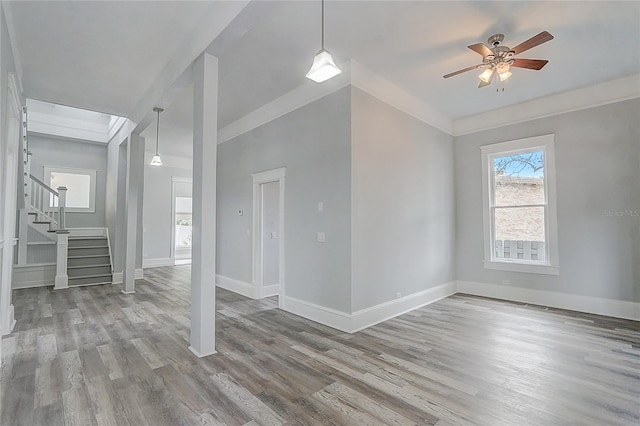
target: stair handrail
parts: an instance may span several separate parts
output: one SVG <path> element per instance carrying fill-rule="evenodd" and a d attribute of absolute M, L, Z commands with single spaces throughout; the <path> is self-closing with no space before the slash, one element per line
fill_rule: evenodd
<path fill-rule="evenodd" d="M 31 174 L 30 173 L 31 188 L 29 195 L 29 205 L 32 211 L 38 215 L 40 221 L 50 221 L 50 230 L 55 231 L 60 231 L 65 230 L 66 202 L 66 194 L 67 188 L 63 186 L 58 187 L 58 191 L 53 189 Z"/>

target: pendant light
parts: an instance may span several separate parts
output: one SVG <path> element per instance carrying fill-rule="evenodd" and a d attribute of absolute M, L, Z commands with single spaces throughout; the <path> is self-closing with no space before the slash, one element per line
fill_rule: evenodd
<path fill-rule="evenodd" d="M 306 75 L 306 77 L 318 83 L 323 82 L 341 73 L 341 70 L 337 67 L 330 54 L 324 47 L 324 0 L 322 0 L 322 10 L 321 33 L 322 34 L 321 49 L 314 58 L 313 63 L 309 71 Z"/>
<path fill-rule="evenodd" d="M 155 154 L 150 163 L 151 166 L 162 166 L 163 164 L 158 152 L 159 144 L 159 127 L 160 113 L 165 110 L 162 110 L 164 109 L 158 107 L 154 107 L 152 111 L 157 112 L 157 118 L 156 141 L 156 149 Z"/>

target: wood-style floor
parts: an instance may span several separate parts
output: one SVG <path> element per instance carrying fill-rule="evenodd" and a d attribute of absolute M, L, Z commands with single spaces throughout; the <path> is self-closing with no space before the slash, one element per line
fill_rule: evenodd
<path fill-rule="evenodd" d="M 640 324 L 635 322 L 460 295 L 450 297 L 350 336 L 278 310 L 275 299 L 256 301 L 219 289 L 217 308 L 217 354 L 199 360 L 189 352 L 189 266 L 145 270 L 146 279 L 137 282 L 135 295 L 121 295 L 119 286 L 84 287 L 55 292 L 47 288 L 14 291 L 17 329 L 3 339 L 1 425 L 154 425 L 262 424 L 339 425 L 381 424 L 518 425 L 589 424 L 597 425 L 640 424 Z"/>

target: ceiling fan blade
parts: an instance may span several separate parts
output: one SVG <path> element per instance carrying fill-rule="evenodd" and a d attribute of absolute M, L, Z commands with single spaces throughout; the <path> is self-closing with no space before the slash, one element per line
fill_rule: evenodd
<path fill-rule="evenodd" d="M 511 66 L 516 67 L 538 70 L 542 69 L 548 62 L 548 60 L 528 59 L 520 59 L 516 58 Z"/>
<path fill-rule="evenodd" d="M 493 53 L 487 46 L 482 43 L 479 43 L 467 46 L 470 49 L 478 53 L 483 56 L 484 59 L 487 55 L 493 55 Z"/>
<path fill-rule="evenodd" d="M 443 78 L 447 78 L 466 72 L 476 69 L 484 65 L 485 64 L 480 64 L 476 65 L 463 69 L 444 75 Z"/>
<path fill-rule="evenodd" d="M 516 55 L 553 39 L 554 38 L 551 34 L 546 31 L 544 31 L 525 41 L 511 49 Z"/>

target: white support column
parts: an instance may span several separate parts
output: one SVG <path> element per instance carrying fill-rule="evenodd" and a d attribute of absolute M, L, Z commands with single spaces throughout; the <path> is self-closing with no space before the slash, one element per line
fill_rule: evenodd
<path fill-rule="evenodd" d="M 69 234 L 68 231 L 57 231 L 57 250 L 56 273 L 54 284 L 54 289 L 56 290 L 68 288 L 68 277 L 67 273 L 68 255 L 68 238 Z"/>
<path fill-rule="evenodd" d="M 135 274 L 137 243 L 138 209 L 138 197 L 142 196 L 141 182 L 144 171 L 144 139 L 138 135 L 132 134 L 129 139 L 127 146 L 127 165 L 126 188 L 126 200 L 125 204 L 126 218 L 126 229 L 124 250 L 123 281 L 123 287 L 122 292 L 126 294 L 135 293 Z"/>
<path fill-rule="evenodd" d="M 190 350 L 199 357 L 207 356 L 215 353 L 215 332 L 216 222 L 216 195 L 218 80 L 218 58 L 204 53 L 194 63 L 194 114 L 193 137 L 193 226 L 191 292 L 191 327 Z"/>

